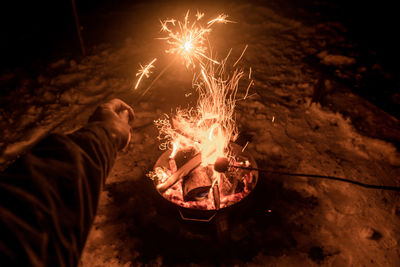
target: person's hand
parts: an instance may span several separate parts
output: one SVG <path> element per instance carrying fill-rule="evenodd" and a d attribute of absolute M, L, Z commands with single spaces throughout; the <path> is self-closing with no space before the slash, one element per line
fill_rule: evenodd
<path fill-rule="evenodd" d="M 134 112 L 132 108 L 126 103 L 119 99 L 114 99 L 110 101 L 99 106 L 92 115 L 89 119 L 89 122 L 100 122 L 104 123 L 105 127 L 111 130 L 111 134 L 116 141 L 119 149 L 125 148 L 129 143 L 131 136 L 131 129 L 130 124 L 134 119 Z"/>

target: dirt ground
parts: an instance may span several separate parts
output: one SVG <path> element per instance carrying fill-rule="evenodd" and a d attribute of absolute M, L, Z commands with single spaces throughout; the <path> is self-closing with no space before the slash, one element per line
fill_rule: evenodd
<path fill-rule="evenodd" d="M 111 9 L 107 15 L 120 17 L 120 32 L 114 30 L 115 38 L 124 40 L 117 44 L 99 45 L 92 49 L 91 55 L 80 61 L 63 58 L 49 65 L 46 71 L 33 79 L 23 79 L 10 73 L 2 75 L 2 84 L 16 89 L 1 97 L 0 126 L 3 130 L 0 145 L 2 150 L 1 163 L 5 166 L 7 162 L 50 131 L 69 133 L 83 125 L 97 104 L 115 97 L 122 99 L 135 108 L 134 134 L 128 149 L 120 153 L 101 197 L 97 215 L 82 256 L 81 266 L 376 266 L 400 266 L 400 196 L 398 192 L 367 189 L 338 182 L 296 177 L 260 174 L 258 186 L 241 207 L 220 213 L 209 223 L 194 223 L 183 221 L 175 208 L 165 205 L 146 176 L 161 153 L 153 121 L 165 114 L 172 114 L 177 106 L 185 107 L 195 104 L 196 98 L 191 87 L 192 73 L 179 63 L 173 64 L 144 97 L 132 89 L 138 64 L 162 55 L 154 71 L 156 75 L 171 59 L 163 53 L 163 45 L 155 38 L 159 32 L 158 18 L 182 18 L 188 9 L 204 11 L 209 18 L 223 12 L 237 23 L 217 26 L 210 38 L 217 54 L 224 55 L 232 47 L 232 58 L 237 58 L 247 44 L 248 48 L 238 67 L 247 71 L 251 66 L 255 82 L 246 100 L 237 102 L 236 117 L 240 134 L 238 143 L 243 145 L 249 142 L 247 149 L 253 154 L 259 166 L 292 172 L 340 176 L 366 183 L 400 186 L 400 124 L 397 118 L 356 94 L 353 87 L 361 86 L 375 75 L 392 80 L 378 62 L 366 64 L 356 45 L 348 40 L 345 27 L 338 22 L 330 21 L 310 25 L 283 15 L 272 7 L 259 4 L 235 3 L 221 5 L 214 3 L 206 6 L 138 4 L 118 13 Z M 245 95 L 246 84 L 241 84 L 239 95 Z M 126 26 L 131 23 L 133 29 L 129 34 Z M 151 76 L 144 84 L 151 82 Z"/>

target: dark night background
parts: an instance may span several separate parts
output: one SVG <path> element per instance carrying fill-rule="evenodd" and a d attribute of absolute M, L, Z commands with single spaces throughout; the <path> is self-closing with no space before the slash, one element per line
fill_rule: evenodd
<path fill-rule="evenodd" d="M 362 81 L 345 81 L 352 83 L 355 91 L 395 116 L 399 117 L 398 105 L 400 104 L 399 83 L 400 69 L 398 65 L 400 57 L 398 31 L 398 16 L 395 4 L 391 1 L 370 2 L 366 1 L 331 1 L 313 0 L 294 1 L 290 0 L 278 1 L 255 1 L 274 8 L 277 12 L 298 20 L 307 25 L 311 25 L 328 21 L 337 21 L 343 24 L 347 29 L 346 37 L 348 41 L 357 44 L 353 49 L 358 49 L 359 65 L 371 65 L 378 64 L 381 68 L 372 72 Z M 76 32 L 71 4 L 68 0 L 59 1 L 9 1 L 2 3 L 1 12 L 1 71 L 22 72 L 26 75 L 38 74 L 49 62 L 62 57 L 79 58 L 80 54 L 79 43 Z M 147 4 L 157 7 L 157 1 L 134 1 L 122 0 L 118 1 L 96 0 L 78 1 L 76 3 L 82 26 L 84 41 L 90 52 L 91 47 L 104 43 L 118 44 L 125 38 L 124 34 L 128 34 L 127 30 L 119 28 L 120 14 L 125 8 L 138 4 Z M 187 1 L 160 1 L 170 6 L 183 4 Z M 332 47 L 339 52 L 344 47 Z M 138 17 L 145 15 L 141 12 Z"/>

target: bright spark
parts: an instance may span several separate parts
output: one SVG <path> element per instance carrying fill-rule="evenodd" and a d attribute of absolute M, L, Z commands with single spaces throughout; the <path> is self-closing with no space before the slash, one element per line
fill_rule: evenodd
<path fill-rule="evenodd" d="M 178 149 L 178 144 L 179 144 L 178 142 L 174 142 L 173 144 L 173 148 L 171 154 L 170 153 L 170 158 L 174 158 Z"/>
<path fill-rule="evenodd" d="M 187 41 L 186 42 L 184 45 L 185 50 L 188 52 L 190 52 L 192 48 L 192 44 L 191 40 Z"/>
<path fill-rule="evenodd" d="M 233 65 L 233 67 L 235 67 L 239 61 L 240 61 L 248 47 L 248 45 L 246 45 L 240 56 L 237 60 Z"/>
<path fill-rule="evenodd" d="M 221 14 L 216 18 L 211 20 L 207 23 L 210 27 L 211 26 L 215 23 L 225 23 L 223 24 L 230 23 L 235 23 L 232 21 L 230 21 L 226 19 L 229 16 L 225 14 Z"/>
<path fill-rule="evenodd" d="M 144 66 L 140 65 L 140 68 L 136 74 L 136 76 L 139 76 L 139 78 L 136 84 L 135 89 L 135 91 L 138 87 L 143 77 L 146 76 L 147 79 L 151 73 L 151 69 L 155 67 L 154 66 L 153 64 L 157 59 L 158 58 L 154 58 L 148 65 Z"/>
<path fill-rule="evenodd" d="M 204 13 L 197 12 L 195 21 L 191 22 L 189 18 L 189 11 L 187 11 L 183 21 L 179 21 L 172 19 L 161 21 L 161 32 L 167 33 L 167 36 L 159 38 L 165 40 L 170 47 L 165 52 L 170 54 L 174 54 L 182 57 L 184 64 L 188 67 L 190 66 L 195 67 L 197 62 L 198 63 L 205 66 L 204 61 L 219 64 L 221 63 L 211 58 L 208 54 L 208 50 L 206 44 L 207 38 L 212 30 L 211 28 L 214 23 L 227 23 L 232 21 L 225 20 L 228 16 L 224 14 L 219 15 L 217 18 L 211 20 L 203 26 L 201 22 L 204 16 Z"/>
<path fill-rule="evenodd" d="M 202 19 L 204 17 L 204 13 L 202 13 L 198 11 L 197 12 L 196 16 L 197 20 L 198 20 Z"/>
<path fill-rule="evenodd" d="M 247 147 L 249 143 L 249 142 L 248 140 L 243 148 L 242 147 L 242 152 L 244 152 Z"/>

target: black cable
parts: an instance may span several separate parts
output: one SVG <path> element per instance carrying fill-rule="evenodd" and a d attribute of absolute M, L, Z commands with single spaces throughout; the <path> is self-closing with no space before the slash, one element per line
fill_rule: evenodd
<path fill-rule="evenodd" d="M 378 189 L 396 191 L 400 191 L 400 187 L 393 186 L 375 185 L 367 184 L 356 181 L 349 179 L 338 177 L 323 175 L 310 174 L 294 173 L 285 172 L 268 170 L 264 169 L 248 167 L 240 166 L 236 166 L 230 165 L 230 167 L 238 168 L 243 169 L 260 171 L 261 172 L 265 172 L 273 174 L 284 175 L 302 177 L 306 177 L 324 179 L 333 180 L 337 181 L 344 182 L 360 186 L 365 188 L 374 189 Z"/>

